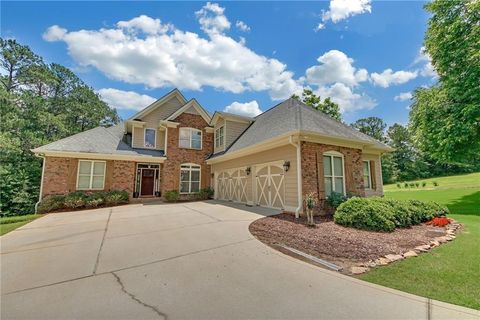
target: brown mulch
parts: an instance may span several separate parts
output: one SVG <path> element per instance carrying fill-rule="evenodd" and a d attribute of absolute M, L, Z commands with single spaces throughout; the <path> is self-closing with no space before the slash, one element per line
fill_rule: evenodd
<path fill-rule="evenodd" d="M 253 222 L 249 227 L 250 232 L 261 241 L 271 246 L 282 245 L 288 246 L 309 254 L 346 267 L 353 264 L 379 258 L 388 254 L 401 254 L 417 246 L 429 243 L 434 238 L 445 234 L 445 228 L 434 227 L 423 224 L 407 228 L 398 228 L 391 232 L 374 232 L 345 227 L 335 224 L 331 218 L 321 217 L 315 217 L 316 227 L 310 227 L 306 226 L 304 217 L 297 219 L 292 215 L 283 213 L 278 215 L 262 218 Z"/>

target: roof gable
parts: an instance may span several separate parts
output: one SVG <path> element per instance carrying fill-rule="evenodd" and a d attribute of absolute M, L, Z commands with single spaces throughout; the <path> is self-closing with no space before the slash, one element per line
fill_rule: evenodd
<path fill-rule="evenodd" d="M 174 121 L 177 117 L 183 113 L 193 113 L 195 114 L 193 110 L 194 110 L 209 124 L 211 120 L 211 116 L 210 115 L 195 99 L 192 99 L 189 101 L 165 120 L 170 121 Z"/>
<path fill-rule="evenodd" d="M 178 89 L 174 89 L 148 106 L 142 110 L 138 112 L 127 120 L 142 119 L 172 99 L 177 99 L 179 102 L 178 107 L 174 109 L 177 109 L 184 105 L 187 101 L 180 91 Z M 166 110 L 166 114 L 163 115 L 163 119 L 167 117 L 172 113 L 171 108 L 170 110 Z"/>

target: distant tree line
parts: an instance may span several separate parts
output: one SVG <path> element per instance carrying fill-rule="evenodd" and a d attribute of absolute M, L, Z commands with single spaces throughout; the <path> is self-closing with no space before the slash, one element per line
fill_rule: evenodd
<path fill-rule="evenodd" d="M 120 121 L 116 111 L 103 102 L 96 93 L 70 70 L 62 65 L 46 63 L 27 46 L 19 44 L 16 40 L 0 38 L 0 62 L 2 70 L 0 78 L 0 112 L 1 116 L 0 127 L 0 209 L 2 215 L 13 215 L 31 213 L 38 198 L 41 172 L 41 159 L 34 156 L 30 150 L 39 146 L 100 125 L 108 126 Z"/>

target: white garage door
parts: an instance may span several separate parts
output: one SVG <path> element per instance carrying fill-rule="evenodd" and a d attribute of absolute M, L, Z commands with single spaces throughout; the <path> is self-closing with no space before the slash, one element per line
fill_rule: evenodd
<path fill-rule="evenodd" d="M 217 198 L 220 200 L 224 200 L 245 203 L 247 202 L 247 195 L 246 191 L 247 183 L 247 177 L 246 172 L 244 168 L 239 168 L 221 172 L 217 176 L 217 185 L 218 193 Z"/>
<path fill-rule="evenodd" d="M 256 204 L 260 206 L 283 209 L 285 205 L 285 195 L 284 170 L 282 164 L 267 164 L 258 166 L 256 172 Z"/>

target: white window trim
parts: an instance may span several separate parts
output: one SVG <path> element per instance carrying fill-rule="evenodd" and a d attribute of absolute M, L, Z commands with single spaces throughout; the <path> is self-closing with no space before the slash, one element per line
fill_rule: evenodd
<path fill-rule="evenodd" d="M 197 150 L 202 150 L 203 148 L 203 131 L 195 128 L 187 127 L 182 127 L 180 128 L 179 129 L 179 135 L 178 140 L 179 138 L 178 144 L 179 142 L 179 148 Z M 190 136 L 189 143 L 190 141 L 190 146 L 188 147 L 183 147 L 180 145 L 181 137 L 180 139 L 181 135 L 180 132 L 183 130 L 189 130 Z M 200 148 L 193 148 L 192 145 L 192 131 L 199 132 L 200 132 Z"/>
<path fill-rule="evenodd" d="M 371 190 L 372 188 L 372 174 L 370 162 L 369 160 L 363 160 L 364 164 L 365 162 L 367 163 L 368 171 L 368 187 L 365 187 L 366 190 Z M 363 172 L 363 176 L 365 180 L 365 175 Z M 362 169 L 363 171 L 363 166 Z"/>
<path fill-rule="evenodd" d="M 221 126 L 215 130 L 215 148 L 219 148 L 224 147 L 225 141 L 225 126 L 223 125 Z M 217 145 L 217 139 L 219 140 L 220 137 L 218 133 L 216 132 L 220 132 L 221 129 L 223 129 L 223 131 L 221 136 L 222 140 L 222 143 Z"/>
<path fill-rule="evenodd" d="M 144 128 L 144 148 L 153 149 L 156 149 L 157 145 L 156 147 L 157 130 L 154 128 Z M 146 144 L 146 131 L 148 130 L 153 130 L 155 134 L 154 137 L 154 146 L 153 148 L 151 147 L 147 147 Z"/>
<path fill-rule="evenodd" d="M 107 167 L 106 166 L 106 161 L 96 160 L 80 160 L 78 161 L 77 170 L 77 175 L 76 190 L 104 190 L 105 186 L 105 180 Z M 90 176 L 89 187 L 87 188 L 81 188 L 79 187 L 80 167 L 80 163 L 82 162 L 89 162 L 90 164 Z M 94 188 L 92 187 L 93 181 L 93 173 L 94 163 L 97 163 L 104 163 L 104 170 L 103 177 L 102 188 Z M 100 175 L 95 175 L 98 176 Z"/>
<path fill-rule="evenodd" d="M 345 161 L 344 156 L 342 153 L 335 151 L 328 151 L 324 153 L 323 152 L 323 156 L 326 156 L 331 158 L 330 165 L 331 163 L 331 169 L 332 175 L 327 177 L 332 177 L 332 192 L 338 192 L 335 190 L 335 178 L 342 178 L 343 185 L 343 189 L 342 194 L 346 196 L 345 169 Z M 334 157 L 340 157 L 342 161 L 342 171 L 343 175 L 341 176 L 336 176 L 334 170 L 333 156 Z M 325 174 L 324 176 L 324 181 L 325 179 Z M 325 194 L 326 192 L 326 187 L 325 189 Z M 322 182 L 325 184 L 325 181 Z M 321 169 L 324 170 L 324 168 Z"/>
<path fill-rule="evenodd" d="M 194 194 L 198 192 L 191 192 L 191 186 L 192 182 L 191 177 L 191 171 L 199 171 L 199 192 L 201 188 L 201 181 L 202 175 L 201 170 L 201 166 L 197 164 L 193 163 L 184 163 L 180 165 L 180 169 L 179 186 L 179 193 L 182 194 Z M 189 170 L 190 172 L 189 188 L 189 192 L 181 192 L 181 187 L 182 181 L 181 176 L 182 166 L 190 166 Z M 191 168 L 194 167 L 196 168 Z"/>

